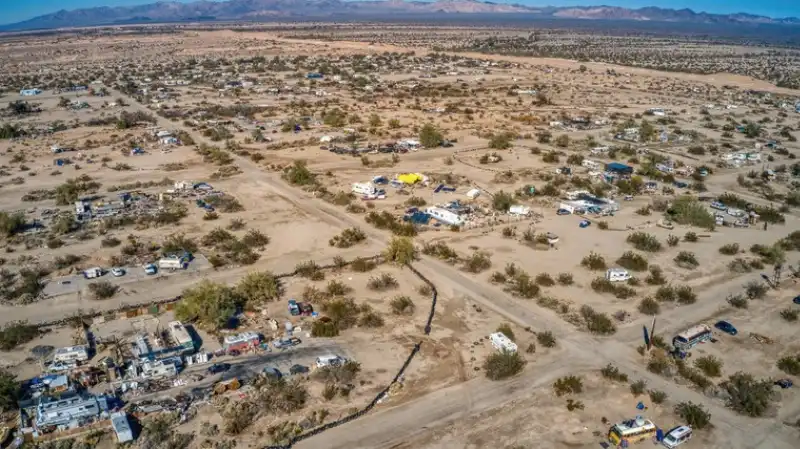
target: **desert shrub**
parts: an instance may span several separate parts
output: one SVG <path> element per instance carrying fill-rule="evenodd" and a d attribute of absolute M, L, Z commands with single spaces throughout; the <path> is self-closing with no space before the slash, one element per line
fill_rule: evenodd
<path fill-rule="evenodd" d="M 647 270 L 648 266 L 648 262 L 646 258 L 639 254 L 632 251 L 627 251 L 615 262 L 622 267 L 632 271 L 643 271 Z"/>
<path fill-rule="evenodd" d="M 585 405 L 581 402 L 583 401 L 576 400 L 569 398 L 566 403 L 566 407 L 568 411 L 581 410 L 585 410 Z"/>
<path fill-rule="evenodd" d="M 600 370 L 603 377 L 614 381 L 624 383 L 628 381 L 628 375 L 622 372 L 614 365 L 609 363 L 607 366 Z"/>
<path fill-rule="evenodd" d="M 489 254 L 485 252 L 477 251 L 463 261 L 463 270 L 472 273 L 479 273 L 488 269 L 491 268 L 491 260 Z"/>
<path fill-rule="evenodd" d="M 728 380 L 721 385 L 728 394 L 727 403 L 728 407 L 741 414 L 752 417 L 759 417 L 764 415 L 769 408 L 775 396 L 771 380 L 755 380 L 752 375 L 741 372 L 730 376 Z"/>
<path fill-rule="evenodd" d="M 553 348 L 556 344 L 556 339 L 552 332 L 547 331 L 537 333 L 537 342 L 542 346 L 548 348 Z"/>
<path fill-rule="evenodd" d="M 670 234 L 667 238 L 667 243 L 669 247 L 675 247 L 679 244 L 680 240 L 677 236 Z"/>
<path fill-rule="evenodd" d="M 544 287 L 549 287 L 555 285 L 555 282 L 551 276 L 547 273 L 541 273 L 536 276 L 535 281 L 537 285 Z"/>
<path fill-rule="evenodd" d="M 348 228 L 341 232 L 340 234 L 333 237 L 329 240 L 329 245 L 339 248 L 349 248 L 366 240 L 366 234 L 361 230 L 357 228 Z"/>
<path fill-rule="evenodd" d="M 710 426 L 711 415 L 700 405 L 689 402 L 681 402 L 675 406 L 675 414 L 681 417 L 682 421 L 694 429 L 703 429 Z"/>
<path fill-rule="evenodd" d="M 502 236 L 505 238 L 513 238 L 516 236 L 516 232 L 515 228 L 509 227 L 504 227 L 501 232 Z"/>
<path fill-rule="evenodd" d="M 737 243 L 731 243 L 733 244 L 728 244 L 724 245 L 719 248 L 719 252 L 724 255 L 733 255 L 737 254 L 740 250 L 739 244 Z"/>
<path fill-rule="evenodd" d="M 626 299 L 635 295 L 635 290 L 623 284 L 615 283 L 603 277 L 597 277 L 591 283 L 591 288 L 599 293 L 611 293 L 616 297 L 620 299 Z"/>
<path fill-rule="evenodd" d="M 396 296 L 391 300 L 390 304 L 392 312 L 396 315 L 413 315 L 415 310 L 415 306 L 412 300 L 407 296 Z"/>
<path fill-rule="evenodd" d="M 785 262 L 786 258 L 785 250 L 779 245 L 773 245 L 769 246 L 763 245 L 755 244 L 750 247 L 751 252 L 759 256 L 760 260 L 765 264 L 772 265 L 776 265 Z"/>
<path fill-rule="evenodd" d="M 695 243 L 699 240 L 698 235 L 694 232 L 690 231 L 685 234 L 684 239 L 687 242 Z"/>
<path fill-rule="evenodd" d="M 701 371 L 708 377 L 720 377 L 722 373 L 722 368 L 723 364 L 721 360 L 713 356 L 710 355 L 697 358 L 694 362 L 694 366 Z"/>
<path fill-rule="evenodd" d="M 335 337 L 339 335 L 339 331 L 338 327 L 335 322 L 331 321 L 317 320 L 313 322 L 312 327 L 311 333 L 313 337 L 318 338 L 328 338 Z"/>
<path fill-rule="evenodd" d="M 649 275 L 645 278 L 645 282 L 650 285 L 662 285 L 666 284 L 667 280 L 664 276 L 661 268 L 654 265 L 649 267 Z"/>
<path fill-rule="evenodd" d="M 298 263 L 295 267 L 295 271 L 297 275 L 304 278 L 313 279 L 318 272 L 322 272 L 320 267 L 314 260 L 307 261 Z"/>
<path fill-rule="evenodd" d="M 646 382 L 643 380 L 639 380 L 630 384 L 630 389 L 631 393 L 635 396 L 639 396 L 645 393 L 646 386 Z"/>
<path fill-rule="evenodd" d="M 115 247 L 120 245 L 121 244 L 121 240 L 112 236 L 104 237 L 101 241 L 101 246 L 104 247 Z"/>
<path fill-rule="evenodd" d="M 673 203 L 671 207 L 667 210 L 667 216 L 673 221 L 682 225 L 688 225 L 700 227 L 708 229 L 714 229 L 715 225 L 715 217 L 707 210 L 706 206 L 693 197 L 685 196 L 677 198 Z"/>
<path fill-rule="evenodd" d="M 651 401 L 655 404 L 661 404 L 667 399 L 667 395 L 665 392 L 657 390 L 649 390 L 648 393 Z"/>
<path fill-rule="evenodd" d="M 680 267 L 686 269 L 693 269 L 698 267 L 699 263 L 696 257 L 693 253 L 686 251 L 682 251 L 672 260 Z"/>
<path fill-rule="evenodd" d="M 800 311 L 799 311 L 795 309 L 785 309 L 780 312 L 780 315 L 785 321 L 790 322 L 794 322 L 798 321 L 798 317 L 800 316 Z"/>
<path fill-rule="evenodd" d="M 572 376 L 567 376 L 557 379 L 553 384 L 553 389 L 557 397 L 559 397 L 570 394 L 580 394 L 583 390 L 583 383 L 581 378 L 571 375 Z"/>
<path fill-rule="evenodd" d="M 368 272 L 374 269 L 377 265 L 375 261 L 369 259 L 358 257 L 350 264 L 350 269 L 355 272 Z"/>
<path fill-rule="evenodd" d="M 515 296 L 527 299 L 535 298 L 540 293 L 540 288 L 527 273 L 520 271 L 515 273 L 507 281 L 505 290 Z"/>
<path fill-rule="evenodd" d="M 676 293 L 674 287 L 670 285 L 663 285 L 656 290 L 655 297 L 659 302 L 674 302 L 676 298 Z"/>
<path fill-rule="evenodd" d="M 359 326 L 364 327 L 371 328 L 375 328 L 382 327 L 385 323 L 384 318 L 375 311 L 370 308 L 365 310 L 362 308 L 361 315 L 359 319 Z"/>
<path fill-rule="evenodd" d="M 9 351 L 14 349 L 21 345 L 29 342 L 36 338 L 41 334 L 37 326 L 29 324 L 27 321 L 16 321 L 5 324 L 0 331 L 0 350 Z"/>
<path fill-rule="evenodd" d="M 778 360 L 776 364 L 777 368 L 786 373 L 790 375 L 796 376 L 800 375 L 800 356 L 786 356 Z"/>
<path fill-rule="evenodd" d="M 753 268 L 748 261 L 742 258 L 736 258 L 728 263 L 728 269 L 733 272 L 741 274 L 750 272 Z"/>
<path fill-rule="evenodd" d="M 670 366 L 669 360 L 662 356 L 653 355 L 648 361 L 647 366 L 647 370 L 655 374 L 661 375 L 665 375 Z"/>
<path fill-rule="evenodd" d="M 609 226 L 608 222 L 603 220 L 604 221 L 598 221 L 597 224 L 599 229 L 602 230 L 608 230 Z"/>
<path fill-rule="evenodd" d="M 691 287 L 687 285 L 683 285 L 675 288 L 676 299 L 679 304 L 686 305 L 694 304 L 697 300 L 697 296 Z"/>
<path fill-rule="evenodd" d="M 734 307 L 740 309 L 747 309 L 749 305 L 749 300 L 739 293 L 735 295 L 731 294 L 726 299 L 729 304 Z"/>
<path fill-rule="evenodd" d="M 650 297 L 645 297 L 640 303 L 638 307 L 639 312 L 646 315 L 658 315 L 660 312 L 660 306 L 659 302 Z"/>
<path fill-rule="evenodd" d="M 603 335 L 610 335 L 616 332 L 616 327 L 612 320 L 606 314 L 597 312 L 589 306 L 585 305 L 580 308 L 581 315 L 585 321 L 588 330 L 592 333 Z"/>
<path fill-rule="evenodd" d="M 330 296 L 344 296 L 351 292 L 352 288 L 340 281 L 336 280 L 332 280 L 327 283 L 326 289 L 326 293 Z"/>
<path fill-rule="evenodd" d="M 496 331 L 503 334 L 507 337 L 512 341 L 515 341 L 515 335 L 511 327 L 508 323 L 504 323 L 500 325 L 499 325 Z"/>
<path fill-rule="evenodd" d="M 632 245 L 637 249 L 641 251 L 652 252 L 659 252 L 662 248 L 661 244 L 654 235 L 639 231 L 638 231 L 631 234 L 627 237 L 626 241 Z"/>
<path fill-rule="evenodd" d="M 379 276 L 375 276 L 370 278 L 367 285 L 369 289 L 376 291 L 385 291 L 390 289 L 397 288 L 399 284 L 395 277 L 388 273 L 381 273 Z"/>
<path fill-rule="evenodd" d="M 581 262 L 581 265 L 591 270 L 597 271 L 600 270 L 606 270 L 607 266 L 604 258 L 600 255 L 591 251 L 590 254 L 584 257 Z"/>
<path fill-rule="evenodd" d="M 574 282 L 572 273 L 568 273 L 564 272 L 565 273 L 560 273 L 557 277 L 557 281 L 560 285 L 569 286 L 567 285 L 572 285 Z"/>
<path fill-rule="evenodd" d="M 487 377 L 491 380 L 502 380 L 513 376 L 519 373 L 524 369 L 526 362 L 519 353 L 515 352 L 502 351 L 490 354 L 484 363 L 483 367 Z"/>
<path fill-rule="evenodd" d="M 88 287 L 93 299 L 100 300 L 106 299 L 110 298 L 114 296 L 118 290 L 118 287 L 114 285 L 107 281 L 100 281 L 89 284 Z"/>
<path fill-rule="evenodd" d="M 438 242 L 436 243 L 425 243 L 422 248 L 421 252 L 426 255 L 435 257 L 448 262 L 453 263 L 459 259 L 458 253 L 443 242 Z"/>
<path fill-rule="evenodd" d="M 749 299 L 763 299 L 766 295 L 767 291 L 767 287 L 761 282 L 757 281 L 749 281 L 745 286 L 745 292 Z"/>

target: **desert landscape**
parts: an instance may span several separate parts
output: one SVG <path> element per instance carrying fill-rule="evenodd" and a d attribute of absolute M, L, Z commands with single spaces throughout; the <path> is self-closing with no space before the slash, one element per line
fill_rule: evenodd
<path fill-rule="evenodd" d="M 465 25 L 282 23 L 251 25 L 137 25 L 0 36 L 0 221 L 2 225 L 0 363 L 0 402 L 7 445 L 62 449 L 132 445 L 141 449 L 326 448 L 586 448 L 657 439 L 684 425 L 692 428 L 685 448 L 795 448 L 800 440 L 800 397 L 792 386 L 800 374 L 798 259 L 800 248 L 800 93 L 797 82 L 798 47 L 771 48 L 728 39 L 679 42 L 670 36 L 621 37 L 570 30 L 480 29 Z"/>

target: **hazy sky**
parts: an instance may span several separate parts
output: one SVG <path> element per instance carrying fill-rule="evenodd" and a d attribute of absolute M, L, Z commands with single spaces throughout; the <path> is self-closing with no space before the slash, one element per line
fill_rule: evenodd
<path fill-rule="evenodd" d="M 762 0 L 758 1 L 736 0 L 583 0 L 493 0 L 497 2 L 516 3 L 541 6 L 545 5 L 562 6 L 595 5 L 602 4 L 636 8 L 646 6 L 656 6 L 679 9 L 684 8 L 715 13 L 723 13 L 744 12 L 775 17 L 795 16 L 800 18 L 800 0 Z M 157 0 L 0 0 L 2 11 L 0 15 L 0 23 L 11 23 L 64 9 L 73 9 L 97 6 L 114 6 L 152 3 Z M 177 0 L 187 2 L 192 0 Z"/>

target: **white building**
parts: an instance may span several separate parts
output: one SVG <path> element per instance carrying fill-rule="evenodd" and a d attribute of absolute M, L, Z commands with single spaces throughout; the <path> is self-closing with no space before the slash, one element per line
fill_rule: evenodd
<path fill-rule="evenodd" d="M 75 345 L 77 346 L 64 347 L 56 349 L 53 359 L 54 362 L 67 363 L 83 362 L 89 360 L 89 354 L 87 346 L 83 345 Z"/>
<path fill-rule="evenodd" d="M 443 208 L 433 206 L 426 209 L 426 213 L 440 222 L 453 226 L 462 226 L 465 222 L 463 218 L 457 214 L 453 212 Z"/>
<path fill-rule="evenodd" d="M 612 268 L 607 270 L 606 275 L 606 279 L 612 282 L 620 282 L 630 280 L 631 276 L 628 271 L 622 268 Z"/>
<path fill-rule="evenodd" d="M 147 379 L 153 379 L 165 377 L 173 377 L 177 375 L 179 370 L 179 365 L 175 359 L 167 359 L 165 360 L 158 360 L 144 363 L 142 366 L 142 378 Z"/>
<path fill-rule="evenodd" d="M 193 350 L 195 345 L 191 336 L 183 324 L 179 321 L 173 321 L 168 323 L 168 327 L 170 335 L 172 339 L 176 345 L 188 349 Z"/>
<path fill-rule="evenodd" d="M 595 161 L 587 159 L 584 159 L 581 163 L 582 166 L 591 170 L 598 170 L 602 167 L 601 164 Z"/>
<path fill-rule="evenodd" d="M 514 205 L 509 208 L 509 214 L 511 215 L 524 216 L 528 216 L 530 213 L 530 207 L 519 205 Z"/>
<path fill-rule="evenodd" d="M 500 351 L 515 352 L 518 350 L 517 345 L 507 337 L 504 333 L 500 332 L 497 332 L 490 334 L 490 340 L 494 348 Z"/>

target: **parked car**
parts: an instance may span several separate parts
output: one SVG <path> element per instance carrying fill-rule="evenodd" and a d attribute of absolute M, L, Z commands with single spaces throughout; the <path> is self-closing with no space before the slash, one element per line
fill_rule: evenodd
<path fill-rule="evenodd" d="M 570 215 L 571 213 L 569 210 L 565 209 L 558 209 L 557 211 L 557 215 Z"/>
<path fill-rule="evenodd" d="M 736 328 L 732 324 L 728 322 L 723 320 L 724 321 L 718 321 L 715 325 L 716 328 L 728 334 L 733 335 L 737 335 L 738 332 Z"/>
<path fill-rule="evenodd" d="M 111 272 L 113 276 L 118 277 L 125 275 L 125 271 L 123 268 L 115 267 L 111 269 Z"/>
<path fill-rule="evenodd" d="M 794 304 L 796 304 L 800 305 L 800 295 L 798 296 L 796 296 L 793 300 Z"/>
<path fill-rule="evenodd" d="M 783 389 L 792 388 L 793 384 L 792 380 L 784 378 L 785 379 L 780 379 L 774 382 L 774 385 L 778 386 Z"/>
<path fill-rule="evenodd" d="M 216 374 L 228 371 L 230 369 L 231 365 L 227 363 L 215 363 L 208 368 L 208 373 L 211 374 Z"/>
<path fill-rule="evenodd" d="M 296 364 L 290 368 L 290 374 L 294 375 L 307 373 L 310 371 L 308 367 L 302 365 Z"/>

